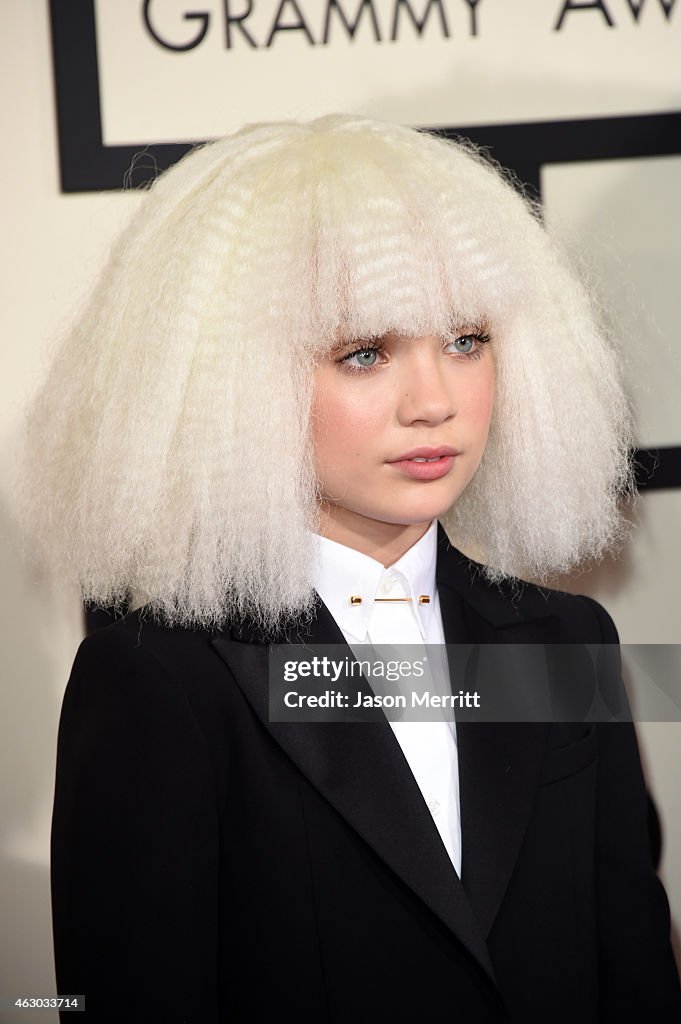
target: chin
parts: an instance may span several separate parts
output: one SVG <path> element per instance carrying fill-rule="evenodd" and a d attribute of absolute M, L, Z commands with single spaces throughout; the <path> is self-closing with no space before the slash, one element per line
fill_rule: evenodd
<path fill-rule="evenodd" d="M 461 490 L 452 495 L 447 495 L 444 499 L 420 502 L 414 505 L 404 504 L 396 510 L 398 517 L 404 519 L 405 523 L 413 523 L 428 522 L 445 515 L 460 497 Z"/>
<path fill-rule="evenodd" d="M 422 506 L 417 509 L 407 510 L 403 506 L 393 512 L 387 510 L 383 513 L 371 517 L 381 521 L 397 525 L 410 526 L 429 523 L 448 513 L 452 503 L 448 504 L 434 504 L 430 506 Z"/>

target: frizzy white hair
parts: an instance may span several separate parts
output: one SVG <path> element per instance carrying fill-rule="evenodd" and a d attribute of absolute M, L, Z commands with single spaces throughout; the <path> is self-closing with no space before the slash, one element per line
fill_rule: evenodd
<path fill-rule="evenodd" d="M 314 362 L 338 336 L 365 338 L 393 331 L 412 336 L 446 332 L 454 318 L 487 324 L 493 337 L 497 378 L 496 406 L 488 447 L 474 480 L 442 522 L 450 535 L 483 551 L 488 576 L 545 576 L 600 553 L 619 533 L 618 496 L 629 484 L 629 416 L 612 353 L 595 321 L 587 294 L 554 247 L 533 210 L 504 177 L 472 148 L 404 127 L 337 115 L 310 122 L 255 125 L 194 151 L 158 179 L 117 244 L 79 320 L 64 342 L 29 415 L 24 514 L 31 535 L 67 577 L 78 579 L 85 599 L 111 606 L 132 592 L 168 624 L 213 625 L 246 612 L 268 627 L 283 615 L 306 613 L 312 601 L 309 531 L 318 525 L 317 485 L 309 428 Z"/>

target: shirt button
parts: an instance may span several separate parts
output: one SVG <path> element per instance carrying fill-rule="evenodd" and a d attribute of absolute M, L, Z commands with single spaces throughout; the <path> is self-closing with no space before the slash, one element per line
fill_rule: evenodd
<path fill-rule="evenodd" d="M 379 590 L 381 594 L 388 594 L 392 592 L 394 588 L 394 580 L 387 578 L 380 584 Z"/>
<path fill-rule="evenodd" d="M 433 817 L 437 815 L 440 809 L 440 805 L 439 801 L 435 798 L 428 798 L 427 805 Z"/>

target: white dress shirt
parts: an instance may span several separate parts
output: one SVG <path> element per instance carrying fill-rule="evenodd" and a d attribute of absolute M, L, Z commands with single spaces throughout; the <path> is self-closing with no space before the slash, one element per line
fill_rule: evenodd
<path fill-rule="evenodd" d="M 351 648 L 363 644 L 384 645 L 423 644 L 444 645 L 445 641 L 435 580 L 437 545 L 437 521 L 433 521 L 426 534 L 388 569 L 374 559 L 342 544 L 317 535 L 317 570 L 314 582 L 315 589 L 334 618 Z M 461 872 L 461 837 L 458 766 L 455 724 L 447 721 L 426 722 L 391 721 L 390 725 L 417 783 L 457 874 Z M 411 597 L 411 602 L 375 603 L 377 597 Z M 430 596 L 430 603 L 420 605 L 417 598 L 424 593 Z M 362 603 L 351 605 L 350 596 L 361 596 Z"/>

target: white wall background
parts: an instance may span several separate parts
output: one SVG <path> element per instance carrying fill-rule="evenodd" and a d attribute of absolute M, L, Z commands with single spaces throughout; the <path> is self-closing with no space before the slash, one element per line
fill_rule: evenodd
<path fill-rule="evenodd" d="M 2 141 L 2 340 L 0 344 L 0 662 L 2 705 L 0 712 L 0 929 L 0 997 L 54 994 L 49 902 L 49 830 L 58 716 L 64 685 L 82 632 L 78 596 L 57 591 L 29 573 L 19 556 L 10 516 L 10 477 L 23 406 L 47 358 L 50 347 L 93 278 L 108 244 L 139 201 L 138 193 L 61 195 L 59 189 L 47 2 L 0 0 L 0 69 Z M 544 168 L 543 185 L 549 227 L 590 262 L 593 281 L 615 310 L 639 418 L 641 444 L 681 444 L 679 392 L 681 340 L 677 298 L 680 276 L 681 200 L 678 186 L 681 157 Z M 621 557 L 566 583 L 569 588 L 594 595 L 611 611 L 624 642 L 677 643 L 680 631 L 678 578 L 681 490 L 646 494 L 633 512 L 637 528 Z M 648 780 L 660 812 L 665 838 L 662 871 L 677 928 L 681 928 L 681 789 L 679 785 L 681 724 L 645 724 L 638 729 Z M 681 81 L 671 79 L 670 38 L 678 52 L 681 17 L 668 25 L 654 7 L 649 10 L 652 27 L 643 50 L 628 21 L 625 50 L 636 51 L 635 65 L 652 67 L 649 89 L 644 83 L 627 112 L 658 109 L 662 93 L 681 110 Z M 469 122 L 494 118 L 494 101 L 503 101 L 510 111 L 514 94 L 526 108 L 529 96 L 540 96 L 542 106 L 554 87 L 556 115 L 574 116 L 575 91 L 569 92 L 562 72 L 528 81 L 520 60 L 504 61 L 504 90 L 494 78 L 481 84 Z M 336 90 L 332 105 L 415 122 L 422 117 L 413 93 L 389 96 L 384 87 L 375 108 L 353 95 L 345 104 Z M 98 32 L 109 22 L 119 34 L 139 22 L 139 6 L 134 0 L 98 1 Z M 127 41 L 111 28 L 115 46 L 106 54 L 105 71 L 112 81 L 139 76 L 139 61 L 114 61 Z M 165 120 L 152 139 L 184 139 L 217 132 L 215 106 L 203 119 L 202 131 L 179 134 Z M 243 97 L 223 100 L 227 130 L 252 114 Z M 421 120 L 465 123 L 458 101 Z M 119 92 L 108 117 L 111 132 L 121 121 Z M 259 115 L 314 114 L 318 109 L 272 109 Z M 475 40 L 467 39 L 460 25 L 462 53 L 468 63 Z M 625 21 L 625 3 L 609 0 L 613 14 Z M 0 1014 L 0 1020 L 30 1021 L 30 1013 Z M 513 24 L 508 22 L 501 37 L 506 52 Z M 150 142 L 150 130 L 140 113 L 139 129 Z M 479 16 L 493 10 L 492 0 L 483 0 Z M 412 57 L 415 75 L 423 56 Z M 538 0 L 528 0 L 529 7 L 539 13 Z M 45 1011 L 35 1020 L 56 1020 Z M 189 6 L 175 3 L 175 14 Z M 589 92 L 583 79 L 582 100 Z"/>

